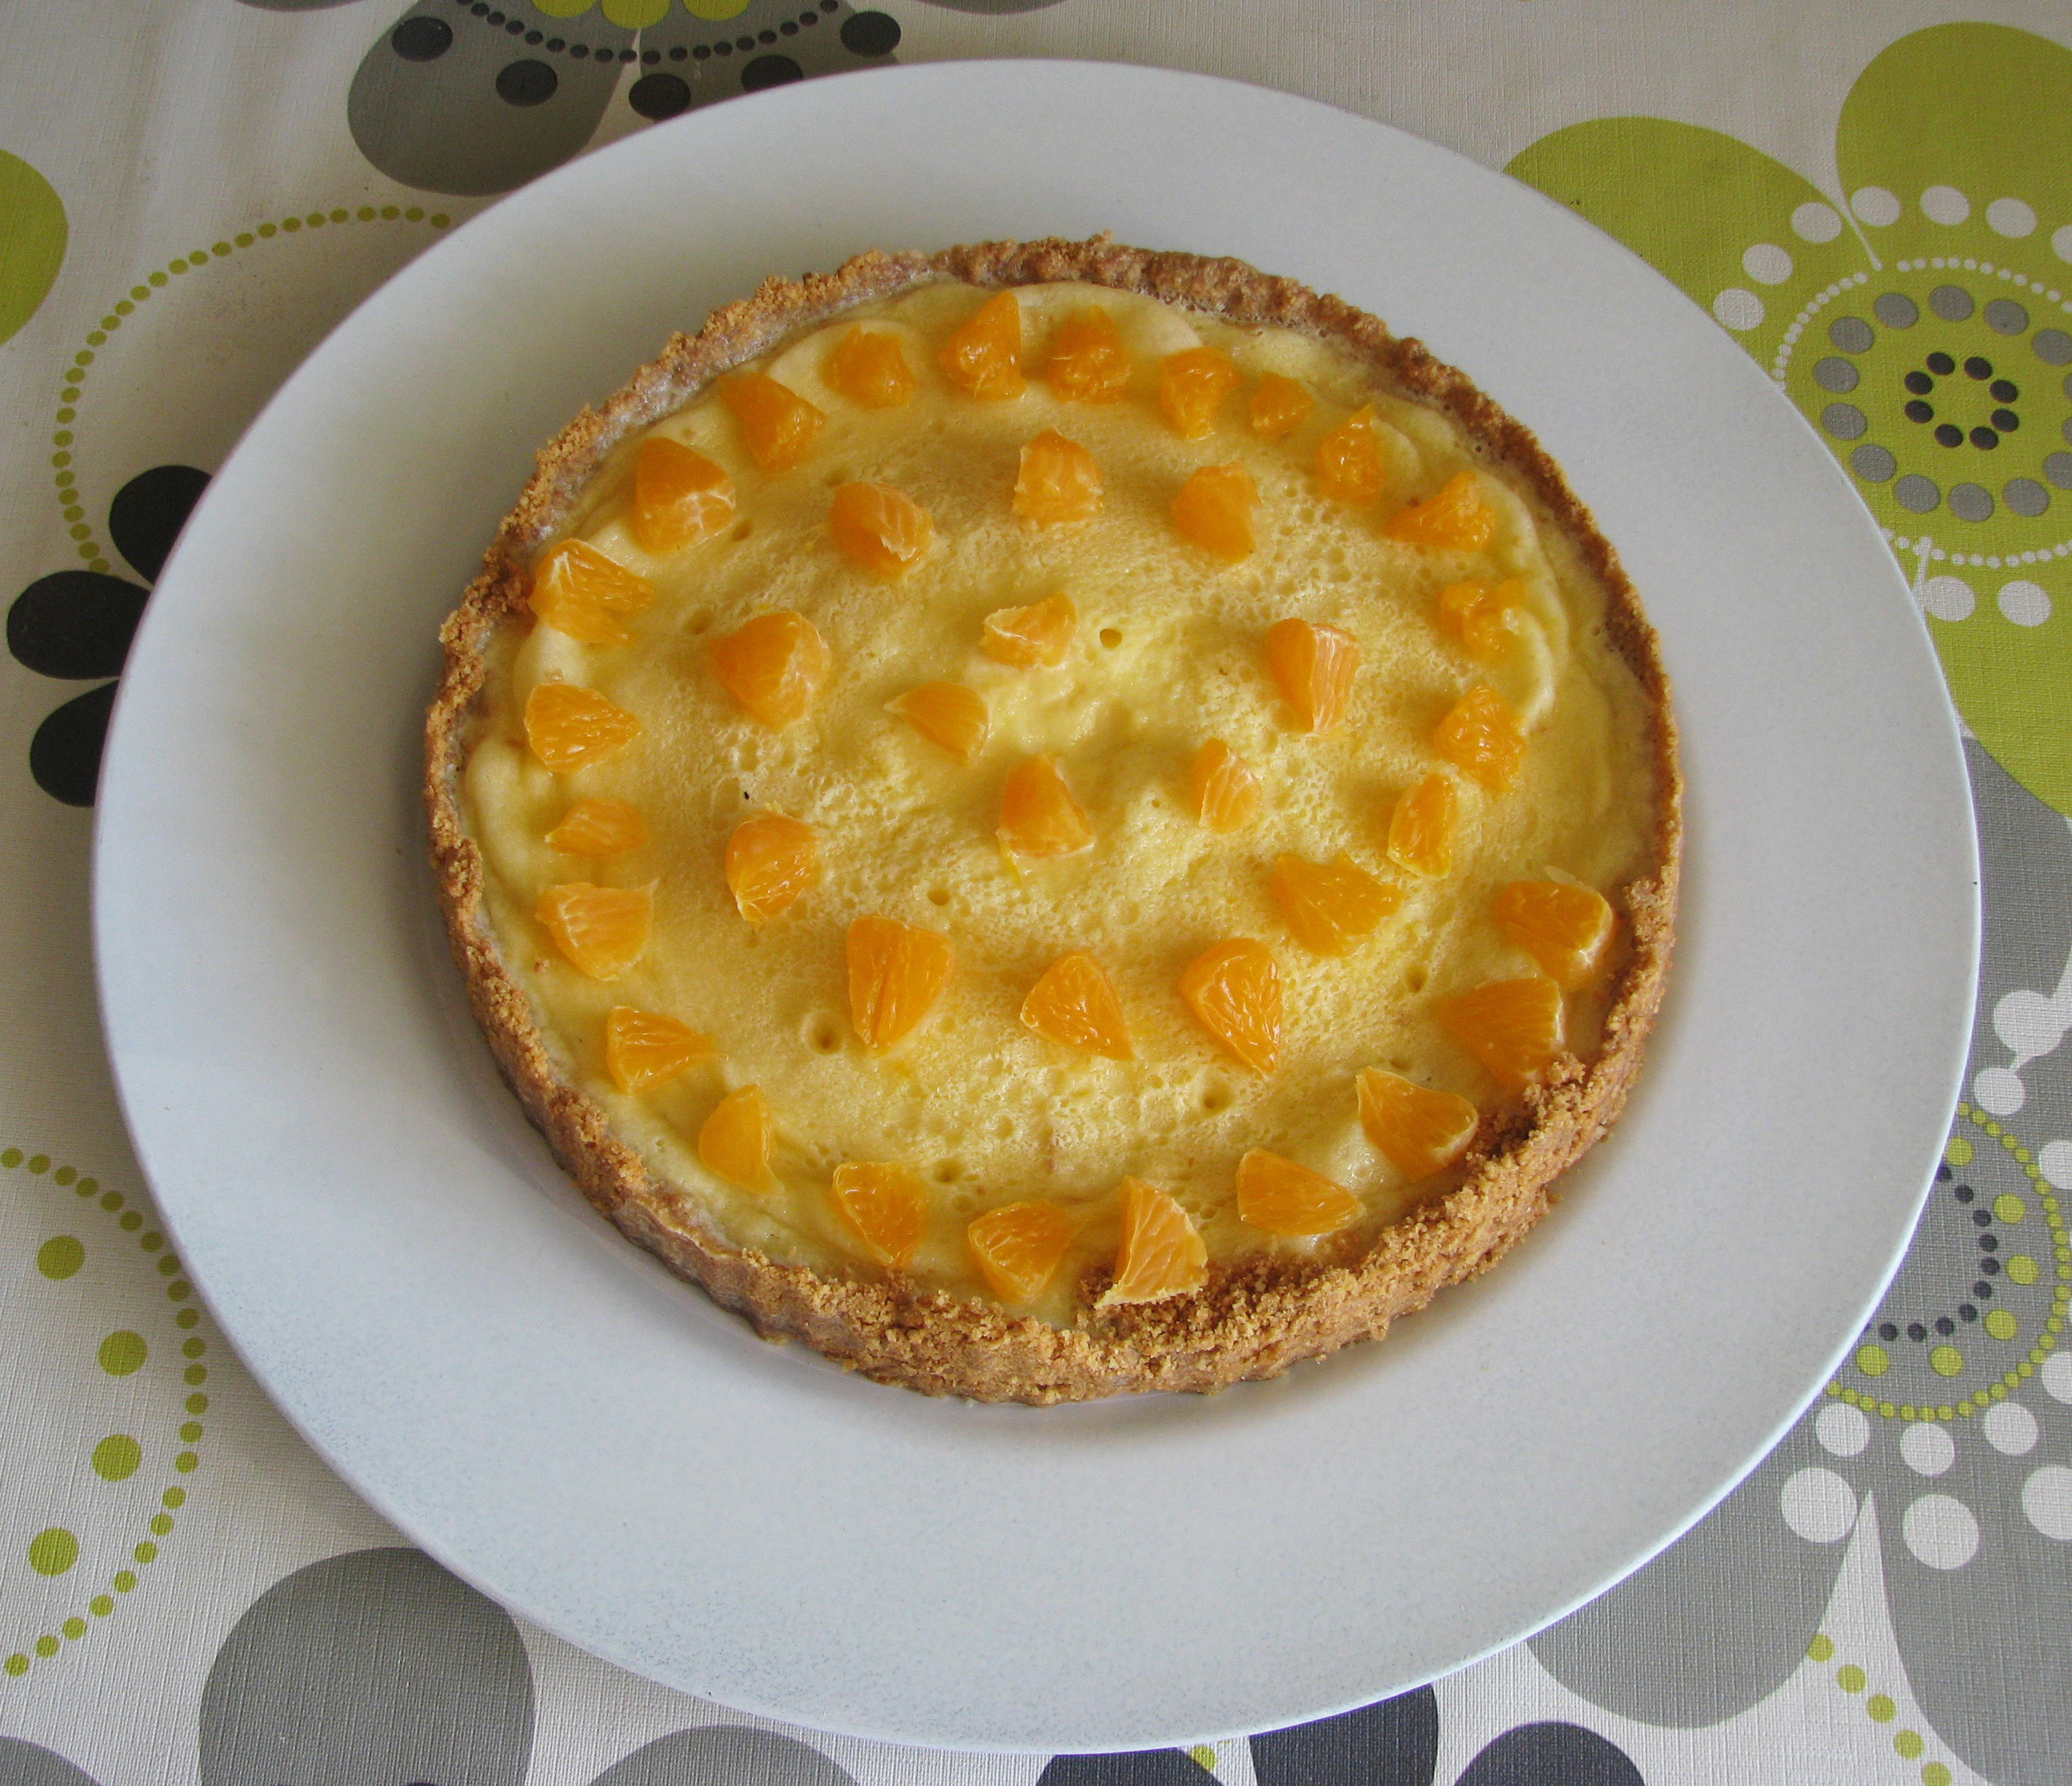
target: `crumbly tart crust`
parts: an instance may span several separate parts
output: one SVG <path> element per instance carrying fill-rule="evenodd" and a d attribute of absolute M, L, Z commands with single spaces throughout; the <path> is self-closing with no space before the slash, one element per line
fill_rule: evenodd
<path fill-rule="evenodd" d="M 598 409 L 585 411 L 540 452 L 535 473 L 487 552 L 483 568 L 442 630 L 444 673 L 428 717 L 425 792 L 438 897 L 475 1014 L 526 1112 L 586 1196 L 623 1231 L 773 1340 L 797 1339 L 866 1377 L 931 1393 L 1044 1405 L 1133 1391 L 1211 1391 L 1383 1335 L 1396 1319 L 1495 1263 L 1548 1212 L 1558 1175 L 1604 1134 L 1622 1109 L 1663 995 L 1673 935 L 1682 836 L 1675 734 L 1655 637 L 1615 553 L 1535 437 L 1453 369 L 1353 307 L 1235 260 L 1131 249 L 1105 239 L 976 244 L 932 255 L 864 253 L 830 274 L 768 281 L 750 298 L 716 311 L 695 336 L 679 335 Z M 855 306 L 941 279 L 993 289 L 1073 280 L 1148 296 L 1235 324 L 1288 327 L 1339 345 L 1368 368 L 1379 385 L 1440 409 L 1573 545 L 1607 594 L 1607 631 L 1651 706 L 1658 817 L 1651 869 L 1610 893 L 1626 935 L 1596 1059 L 1564 1055 L 1541 1083 L 1486 1114 L 1457 1186 L 1366 1238 L 1342 1236 L 1301 1259 L 1265 1253 L 1211 1264 L 1202 1288 L 1161 1302 L 1096 1307 L 1111 1273 L 1087 1274 L 1076 1326 L 1063 1329 L 858 1262 L 852 1276 L 826 1276 L 729 1243 L 701 1221 L 692 1197 L 655 1174 L 553 1064 L 528 998 L 501 956 L 484 907 L 484 864 L 457 799 L 471 711 L 485 679 L 484 648 L 496 628 L 524 614 L 532 558 L 574 516 L 582 493 L 616 443 L 690 402 L 716 376 Z"/>

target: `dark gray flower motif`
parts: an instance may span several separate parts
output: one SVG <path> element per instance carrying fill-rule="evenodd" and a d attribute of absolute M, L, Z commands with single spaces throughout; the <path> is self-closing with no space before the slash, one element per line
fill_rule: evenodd
<path fill-rule="evenodd" d="M 362 153 L 381 171 L 405 186 L 461 196 L 505 192 L 574 157 L 593 136 L 623 80 L 627 103 L 639 117 L 658 121 L 697 106 L 810 76 L 885 62 L 899 43 L 901 27 L 889 13 L 853 9 L 845 0 L 754 0 L 726 19 L 701 19 L 675 0 L 602 0 L 602 6 L 560 4 L 552 14 L 526 0 L 415 0 L 366 52 L 347 90 L 347 123 Z M 299 10 L 347 0 L 243 0 L 267 10 Z"/>
<path fill-rule="evenodd" d="M 656 1739 L 601 1773 L 593 1786 L 857 1786 L 852 1775 L 817 1751 L 788 1735 L 745 1726 L 714 1726 L 681 1731 Z"/>
<path fill-rule="evenodd" d="M 2072 1543 L 2072 1356 L 2060 1347 L 2068 1286 L 2058 1274 L 2066 1233 L 2048 1163 L 2062 1179 L 2072 1146 L 2072 1064 L 2056 1055 L 2028 1060 L 2004 1118 L 1967 1102 L 1903 1265 L 1832 1391 L 1728 1499 L 1684 1539 L 1606 1595 L 1531 1640 L 1534 1654 L 1566 1687 L 1607 1710 L 1651 1724 L 1685 1727 L 1724 1722 L 1775 1690 L 1810 1652 L 1825 1660 L 1818 1628 L 1861 1505 L 1875 1496 L 1885 1599 L 1910 1693 L 1934 1735 L 1971 1769 L 2002 1786 L 2048 1786 L 2072 1751 L 2072 1643 L 2038 1600 L 2039 1583 L 2066 1581 Z M 2063 819 L 2027 792 L 1974 741 L 1967 743 L 1980 827 L 1986 932 L 1971 1068 L 2005 1058 L 1994 1016 L 2008 994 L 2061 984 L 2072 945 L 2072 917 L 2061 892 L 2072 871 L 2072 839 Z M 1922 1753 L 1922 1733 L 1898 1730 L 1893 1739 L 1901 1756 Z M 1873 1717 L 1892 1717 L 1890 1699 L 1864 1701 Z"/>
<path fill-rule="evenodd" d="M 0 1786 L 99 1786 L 91 1776 L 49 1750 L 23 1740 L 0 1736 Z"/>
<path fill-rule="evenodd" d="M 1251 1756 L 1259 1786 L 1430 1786 L 1437 1757 L 1439 1722 L 1436 1694 L 1429 1685 L 1344 1714 L 1255 1736 L 1250 1739 Z"/>
<path fill-rule="evenodd" d="M 1481 1751 L 1462 1776 L 1457 1786 L 1646 1786 L 1642 1774 L 1630 1758 L 1615 1744 L 1598 1734 L 1568 1722 L 1546 1722 L 1519 1726 L 1494 1739 Z"/>
<path fill-rule="evenodd" d="M 92 805 L 118 677 L 150 594 L 148 588 L 104 573 L 76 569 L 53 573 L 28 585 L 8 610 L 6 631 L 9 651 L 19 663 L 39 674 L 65 680 L 98 680 L 99 685 L 64 703 L 47 715 L 32 737 L 29 754 L 30 773 L 46 793 L 70 805 Z M 208 481 L 208 475 L 191 467 L 163 464 L 138 475 L 117 491 L 109 511 L 109 531 L 117 550 L 147 584 L 155 579 L 188 515 Z"/>

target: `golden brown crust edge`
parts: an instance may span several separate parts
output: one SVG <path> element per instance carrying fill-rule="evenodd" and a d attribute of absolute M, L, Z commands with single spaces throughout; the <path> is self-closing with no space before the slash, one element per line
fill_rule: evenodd
<path fill-rule="evenodd" d="M 1233 260 L 1132 249 L 1102 239 L 977 244 L 933 255 L 865 253 L 831 274 L 767 282 L 750 298 L 716 311 L 696 336 L 677 335 L 599 409 L 585 411 L 538 455 L 537 469 L 487 552 L 483 568 L 441 631 L 445 669 L 427 720 L 426 799 L 439 902 L 475 1014 L 525 1110 L 584 1193 L 624 1232 L 772 1339 L 797 1338 L 861 1374 L 927 1393 L 1042 1405 L 1133 1391 L 1217 1389 L 1383 1333 L 1395 1319 L 1497 1261 L 1548 1209 L 1553 1181 L 1605 1131 L 1622 1109 L 1663 994 L 1673 935 L 1682 842 L 1676 740 L 1656 640 L 1618 558 L 1538 440 L 1453 369 L 1353 307 Z M 897 1273 L 831 1278 L 729 1244 L 703 1227 L 691 1198 L 653 1175 L 549 1057 L 526 997 L 500 957 L 483 905 L 483 858 L 462 822 L 456 796 L 469 714 L 483 680 L 483 647 L 500 623 L 524 610 L 528 564 L 617 442 L 684 405 L 716 374 L 845 309 L 942 277 L 991 288 L 1072 279 L 1141 294 L 1235 323 L 1289 327 L 1342 344 L 1393 387 L 1452 416 L 1491 463 L 1503 467 L 1575 545 L 1607 595 L 1608 632 L 1651 702 L 1658 807 L 1654 868 L 1618 892 L 1627 936 L 1596 1060 L 1565 1057 L 1546 1083 L 1485 1121 L 1457 1187 L 1382 1230 L 1362 1254 L 1334 1262 L 1260 1257 L 1214 1265 L 1202 1290 L 1161 1302 L 1094 1310 L 1069 1331 L 925 1287 Z"/>

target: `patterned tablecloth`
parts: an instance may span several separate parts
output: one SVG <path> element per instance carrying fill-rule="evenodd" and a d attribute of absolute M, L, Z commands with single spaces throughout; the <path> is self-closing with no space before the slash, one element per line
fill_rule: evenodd
<path fill-rule="evenodd" d="M 151 0 L 99 10 L 11 0 L 0 121 L 1 574 L 11 601 L 0 696 L 0 1786 L 835 1786 L 929 1781 L 1128 1786 L 1562 1786 L 1634 1781 L 2062 1782 L 2072 1764 L 2072 1354 L 2060 1345 L 2072 1267 L 2059 1200 L 2072 1175 L 2072 15 L 2050 0 L 1762 0 L 1706 10 L 1634 0 Z M 391 272 L 491 198 L 602 142 L 764 86 L 901 58 L 1078 56 L 1190 68 L 1302 92 L 1402 126 L 1529 181 L 1633 247 L 1729 331 L 1832 445 L 1909 577 L 1963 724 L 1982 841 L 1986 948 L 1965 1098 L 1909 1258 L 1844 1369 L 1773 1455 L 1694 1532 L 1621 1586 L 1527 1644 L 1402 1698 L 1294 1731 L 1130 1757 L 955 1756 L 768 1726 L 623 1674 L 506 1614 L 409 1547 L 314 1459 L 228 1353 L 162 1234 L 123 1133 L 96 1026 L 88 940 L 89 809 L 101 739 L 131 632 L 181 521 L 247 421 L 327 328 Z M 1694 1395 L 1734 1364 L 1695 1331 L 1663 1337 Z"/>

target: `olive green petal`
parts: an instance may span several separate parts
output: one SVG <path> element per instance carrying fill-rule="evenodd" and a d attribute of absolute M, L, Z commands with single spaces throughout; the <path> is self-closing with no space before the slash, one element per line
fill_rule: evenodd
<path fill-rule="evenodd" d="M 1573 209 L 1646 260 L 1726 327 L 1766 366 L 1788 323 L 1812 293 L 1867 265 L 1859 241 L 1821 193 L 1801 175 L 1732 137 L 1698 126 L 1646 117 L 1622 117 L 1582 122 L 1542 138 L 1514 157 L 1506 171 Z"/>
<path fill-rule="evenodd" d="M 2072 122 L 2072 51 L 2032 33 L 1988 23 L 1954 23 L 1913 32 L 1885 48 L 1860 75 L 1844 103 L 1837 133 L 1837 164 L 1846 192 L 1885 191 L 1900 202 L 1899 222 L 1871 232 L 1878 253 L 1992 255 L 2023 242 L 2039 264 L 2031 270 L 2072 274 L 2049 245 L 2052 234 L 2072 220 L 2072 158 L 2065 150 Z M 1888 249 L 1886 237 L 1906 237 Z"/>
<path fill-rule="evenodd" d="M 0 343 L 10 338 L 33 316 L 54 282 L 65 253 L 68 231 L 64 208 L 56 191 L 35 168 L 15 156 L 0 150 Z"/>
<path fill-rule="evenodd" d="M 2061 814 L 2072 817 L 2072 729 L 2065 718 L 2072 709 L 2072 576 L 2063 560 L 2050 568 L 1990 569 L 1932 567 L 1938 574 L 1959 576 L 1978 591 L 1977 607 L 1967 619 L 1952 623 L 1930 618 L 1928 623 L 1955 704 L 1988 753 L 2030 792 Z M 2014 582 L 2042 588 L 2049 599 L 2049 615 L 2041 624 L 2025 625 L 2009 619 L 1996 593 Z M 2032 595 L 2025 603 L 2009 600 L 2005 606 L 2028 619 L 2041 607 Z"/>

